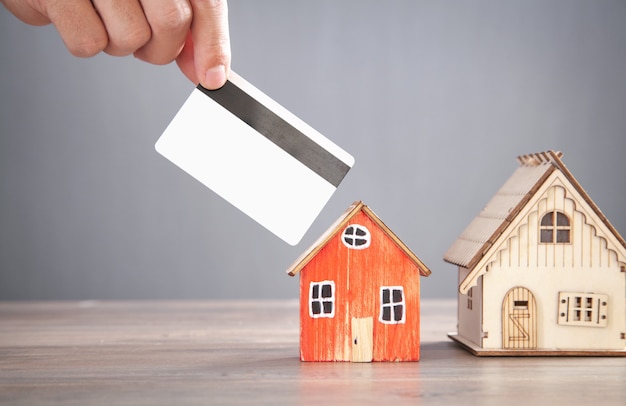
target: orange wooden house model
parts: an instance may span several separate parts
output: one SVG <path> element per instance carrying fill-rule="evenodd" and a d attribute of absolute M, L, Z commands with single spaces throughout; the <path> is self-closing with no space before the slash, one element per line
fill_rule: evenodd
<path fill-rule="evenodd" d="M 300 275 L 300 355 L 302 361 L 346 361 L 359 362 L 382 361 L 418 361 L 420 354 L 420 276 L 428 276 L 431 272 L 414 253 L 362 202 L 355 202 L 309 249 L 302 254 L 288 270 L 290 276 Z"/>
<path fill-rule="evenodd" d="M 476 355 L 607 355 L 626 356 L 626 243 L 562 162 L 560 152 L 549 151 L 519 157 L 519 167 L 447 251 L 444 260 L 458 266 L 458 332 L 449 336 Z"/>

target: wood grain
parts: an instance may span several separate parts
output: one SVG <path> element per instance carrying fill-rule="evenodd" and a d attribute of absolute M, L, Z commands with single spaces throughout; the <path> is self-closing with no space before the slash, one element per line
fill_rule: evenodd
<path fill-rule="evenodd" d="M 360 353 L 360 345 L 355 347 L 351 330 L 353 319 L 374 318 L 375 322 L 367 341 L 372 343 L 372 361 L 415 361 L 419 360 L 420 326 L 420 278 L 421 270 L 405 250 L 396 243 L 365 210 L 366 206 L 361 205 L 363 211 L 352 213 L 351 225 L 357 224 L 368 229 L 372 244 L 365 250 L 349 249 L 342 243 L 341 233 L 337 233 L 306 265 L 300 272 L 300 295 L 302 303 L 300 312 L 301 350 L 301 359 L 305 361 L 348 361 L 361 358 L 350 353 L 354 350 Z M 335 313 L 333 318 L 314 318 L 309 316 L 310 284 L 328 280 L 333 281 L 336 287 Z M 402 323 L 380 323 L 381 314 L 381 287 L 402 286 L 405 316 Z"/>
<path fill-rule="evenodd" d="M 456 301 L 422 300 L 421 362 L 403 363 L 305 363 L 299 361 L 298 301 L 155 302 L 0 302 L 0 405 L 228 405 L 245 404 L 266 405 L 289 404 L 341 405 L 364 404 L 514 404 L 623 405 L 626 398 L 626 361 L 621 358 L 489 358 L 475 357 L 447 338 L 445 333 L 456 330 Z"/>

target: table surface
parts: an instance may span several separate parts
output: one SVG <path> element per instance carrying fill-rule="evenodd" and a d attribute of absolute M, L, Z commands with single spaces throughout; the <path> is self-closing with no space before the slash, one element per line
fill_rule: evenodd
<path fill-rule="evenodd" d="M 325 404 L 421 404 L 542 405 L 626 405 L 626 359 L 559 357 L 535 358 L 476 358 L 448 339 L 446 333 L 457 330 L 454 300 L 422 300 L 422 358 L 420 362 L 355 364 L 347 363 L 304 363 L 299 361 L 298 301 L 246 301 L 30 302 L 0 302 L 0 404 L 21 405 L 55 404 L 70 405 L 142 405 Z"/>

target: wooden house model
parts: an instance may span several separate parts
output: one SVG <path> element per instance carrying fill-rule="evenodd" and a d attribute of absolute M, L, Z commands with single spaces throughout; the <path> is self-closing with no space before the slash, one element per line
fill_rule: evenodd
<path fill-rule="evenodd" d="M 359 362 L 382 361 L 418 361 L 420 354 L 420 276 L 428 276 L 431 272 L 414 253 L 362 202 L 355 202 L 309 249 L 302 254 L 288 270 L 290 276 L 300 275 L 300 355 L 302 361 L 346 361 Z"/>
<path fill-rule="evenodd" d="M 444 260 L 458 266 L 458 332 L 449 336 L 477 355 L 607 355 L 626 356 L 626 243 L 562 162 L 560 152 L 549 151 L 518 157 L 520 165 L 491 200 L 445 253 Z"/>

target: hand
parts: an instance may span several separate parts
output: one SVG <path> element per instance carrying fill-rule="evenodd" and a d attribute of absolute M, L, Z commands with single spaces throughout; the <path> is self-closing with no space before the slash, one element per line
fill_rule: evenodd
<path fill-rule="evenodd" d="M 75 56 L 89 57 L 102 52 L 116 56 L 132 55 L 151 64 L 166 64 L 175 60 L 183 73 L 194 83 L 200 83 L 209 90 L 219 88 L 225 83 L 230 67 L 230 42 L 228 29 L 227 0 L 0 0 L 10 12 L 23 21 L 32 25 L 54 24 L 69 51 Z"/>

